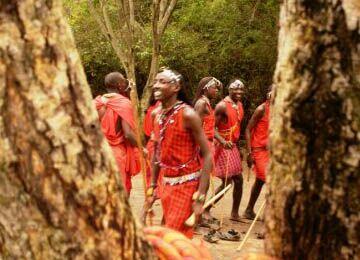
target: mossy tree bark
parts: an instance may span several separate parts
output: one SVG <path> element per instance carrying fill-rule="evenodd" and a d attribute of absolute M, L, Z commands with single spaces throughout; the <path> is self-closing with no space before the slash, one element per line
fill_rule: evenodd
<path fill-rule="evenodd" d="M 266 220 L 267 233 L 266 244 L 266 252 L 284 259 L 353 259 L 360 255 L 360 188 L 359 162 L 360 158 L 359 135 L 360 119 L 360 4 L 357 0 L 342 1 L 338 0 L 325 0 L 293 1 L 287 0 L 282 2 L 280 17 L 279 55 L 275 77 L 276 88 L 274 104 L 272 105 L 270 182 Z"/>
<path fill-rule="evenodd" d="M 61 0 L 19 0 L 1 1 L 0 8 L 0 181 L 0 255 L 6 259 L 153 259 L 152 250 L 142 238 L 141 225 L 134 219 L 123 188 L 118 180 L 118 174 L 112 154 L 100 131 L 96 112 L 91 101 L 91 96 L 71 33 L 62 13 Z"/>

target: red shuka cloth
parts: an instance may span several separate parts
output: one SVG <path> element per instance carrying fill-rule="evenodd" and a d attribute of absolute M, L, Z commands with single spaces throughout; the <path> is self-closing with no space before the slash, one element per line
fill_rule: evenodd
<path fill-rule="evenodd" d="M 215 133 L 215 114 L 214 110 L 209 102 L 206 98 L 202 98 L 205 100 L 209 114 L 203 117 L 203 126 L 204 132 L 208 140 L 213 140 Z"/>
<path fill-rule="evenodd" d="M 237 103 L 236 107 L 233 107 L 234 103 L 233 105 L 232 101 L 227 97 L 222 101 L 225 102 L 226 107 L 227 121 L 226 123 L 220 122 L 218 123 L 217 128 L 220 135 L 227 141 L 237 142 L 239 140 L 241 127 L 241 122 L 243 118 L 244 114 L 242 103 L 240 102 Z"/>
<path fill-rule="evenodd" d="M 226 178 L 241 174 L 242 171 L 240 154 L 236 145 L 231 149 L 224 149 L 223 146 L 216 142 L 215 151 L 215 176 L 222 178 Z M 241 102 L 239 102 L 234 106 L 233 102 L 227 97 L 222 101 L 225 102 L 226 108 L 227 122 L 225 123 L 220 122 L 217 126 L 218 131 L 221 136 L 227 141 L 231 141 L 235 143 L 239 140 L 241 127 L 241 122 L 243 118 L 244 112 L 243 107 Z"/>
<path fill-rule="evenodd" d="M 256 126 L 252 129 L 251 134 L 251 147 L 254 148 L 263 147 L 267 147 L 268 143 L 269 120 L 269 108 L 270 104 L 268 100 L 264 103 L 265 107 L 265 111 L 263 117 L 257 122 Z"/>
<path fill-rule="evenodd" d="M 170 177 L 180 176 L 192 173 L 197 171 L 201 168 L 199 160 L 199 147 L 196 143 L 191 132 L 183 127 L 183 112 L 185 107 L 191 108 L 183 103 L 182 106 L 172 117 L 165 116 L 164 121 L 170 120 L 169 121 L 164 132 L 164 136 L 161 142 L 161 147 L 158 148 L 157 160 L 166 166 L 161 169 L 163 176 Z M 154 130 L 155 138 L 160 144 L 160 133 L 159 118 L 160 114 L 158 114 L 154 123 Z M 182 165 L 186 163 L 185 167 L 180 169 L 178 166 Z"/>
<path fill-rule="evenodd" d="M 151 178 L 151 166 L 154 153 L 155 146 L 153 128 L 154 119 L 152 113 L 156 107 L 157 108 L 161 103 L 158 100 L 154 105 L 150 106 L 149 107 L 146 112 L 146 114 L 144 120 L 144 133 L 149 139 L 146 145 L 146 148 L 148 152 L 146 159 L 146 187 L 148 188 L 150 184 Z M 158 188 L 156 193 L 158 197 L 159 195 L 160 197 L 160 193 Z"/>
<path fill-rule="evenodd" d="M 99 96 L 95 98 L 94 102 L 100 115 L 101 128 L 112 149 L 126 189 L 128 193 L 130 193 L 131 187 L 131 176 L 140 172 L 140 162 L 138 149 L 127 142 L 121 128 L 117 133 L 116 128 L 119 117 L 130 125 L 134 132 L 135 130 L 134 112 L 130 100 L 119 94 L 112 93 L 103 96 Z M 102 108 L 105 107 L 105 110 Z"/>
<path fill-rule="evenodd" d="M 251 146 L 253 150 L 252 153 L 252 157 L 254 161 L 254 170 L 258 179 L 265 181 L 267 165 L 269 161 L 269 152 L 267 149 L 268 142 L 269 126 L 270 102 L 266 100 L 265 105 L 265 111 L 263 117 L 257 122 L 256 126 L 252 129 L 251 134 Z"/>
<path fill-rule="evenodd" d="M 154 109 L 158 107 L 161 103 L 158 101 L 153 105 L 149 106 L 146 112 L 146 116 L 145 114 L 143 129 L 144 127 L 144 133 L 147 137 L 151 137 L 151 133 L 153 132 L 153 120 L 152 113 Z"/>
<path fill-rule="evenodd" d="M 159 121 L 161 116 L 157 115 L 154 125 L 155 138 L 159 142 L 157 157 L 158 161 L 163 165 L 160 170 L 160 176 L 171 177 L 180 176 L 192 173 L 201 170 L 200 162 L 198 154 L 199 149 L 193 137 L 191 132 L 184 128 L 183 121 L 183 111 L 187 105 L 182 104 L 179 110 L 175 113 L 169 113 L 163 120 L 168 123 L 165 128 L 162 141 L 160 143 L 160 128 Z M 192 214 L 192 197 L 197 188 L 200 181 L 196 180 L 177 185 L 163 185 L 161 195 L 161 200 L 164 213 L 165 226 L 179 231 L 191 238 L 193 234 L 193 228 L 186 227 L 184 224 L 185 220 Z M 179 168 L 179 166 L 185 164 L 185 168 Z"/>

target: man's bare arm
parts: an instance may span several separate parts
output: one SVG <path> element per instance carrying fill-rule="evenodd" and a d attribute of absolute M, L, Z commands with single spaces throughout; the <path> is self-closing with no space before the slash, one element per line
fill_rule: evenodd
<path fill-rule="evenodd" d="M 133 146 L 137 146 L 137 143 L 134 131 L 132 130 L 130 126 L 125 120 L 121 120 L 121 126 L 124 133 L 124 136 L 127 141 Z"/>
<path fill-rule="evenodd" d="M 190 130 L 193 136 L 195 141 L 200 147 L 201 153 L 204 159 L 202 172 L 200 180 L 200 184 L 198 190 L 200 194 L 206 194 L 209 186 L 209 175 L 211 171 L 212 167 L 212 161 L 211 154 L 206 137 L 203 130 L 201 123 L 200 117 L 196 114 L 194 110 L 190 109 L 186 109 L 184 112 L 185 126 L 188 130 Z"/>
<path fill-rule="evenodd" d="M 207 114 L 208 116 L 209 112 L 207 108 L 206 103 L 204 100 L 200 99 L 195 103 L 194 110 L 196 111 L 200 118 L 203 123 L 203 119 Z"/>

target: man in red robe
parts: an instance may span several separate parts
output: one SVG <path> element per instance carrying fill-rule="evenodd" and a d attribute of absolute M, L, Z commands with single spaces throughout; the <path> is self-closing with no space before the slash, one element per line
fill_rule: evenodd
<path fill-rule="evenodd" d="M 155 100 L 153 96 L 152 94 L 149 107 L 147 109 L 145 114 L 143 127 L 145 140 L 146 142 L 146 187 L 148 188 L 150 184 L 151 176 L 151 164 L 154 152 L 155 147 L 154 146 L 155 142 L 154 141 L 154 135 L 153 128 L 154 118 L 156 114 L 156 111 L 158 111 L 161 104 L 161 102 Z"/>
<path fill-rule="evenodd" d="M 131 176 L 132 176 L 140 172 L 140 165 L 139 152 L 137 146 L 135 134 L 135 124 L 133 107 L 128 97 L 130 90 L 128 82 L 120 72 L 112 72 L 105 76 L 105 86 L 108 93 L 101 96 L 96 97 L 94 101 L 96 106 L 101 124 L 101 128 L 112 149 L 122 178 L 123 184 L 128 194 L 130 194 L 131 186 Z"/>
<path fill-rule="evenodd" d="M 177 230 L 181 232 L 190 238 L 193 236 L 193 227 L 186 226 L 185 223 L 193 211 L 198 218 L 202 212 L 202 208 L 209 183 L 209 173 L 211 170 L 211 156 L 205 135 L 203 131 L 200 118 L 192 108 L 184 102 L 182 88 L 182 76 L 178 73 L 169 69 L 165 69 L 157 74 L 153 87 L 154 95 L 155 99 L 161 101 L 162 105 L 161 109 L 157 115 L 154 122 L 155 142 L 155 153 L 153 161 L 153 167 L 151 186 L 147 193 L 148 196 L 145 208 L 150 208 L 155 199 L 153 189 L 157 186 L 159 173 L 162 177 L 162 189 L 161 200 L 164 216 L 165 226 Z M 201 153 L 204 161 L 201 167 L 199 154 Z"/>
<path fill-rule="evenodd" d="M 247 143 L 248 154 L 247 161 L 249 168 L 254 165 L 253 169 L 256 175 L 256 179 L 251 191 L 249 202 L 244 214 L 243 217 L 249 219 L 255 218 L 254 207 L 262 188 L 263 184 L 265 183 L 266 171 L 269 160 L 268 142 L 269 126 L 269 112 L 271 92 L 271 86 L 270 86 L 266 101 L 257 107 L 250 120 L 246 128 L 245 134 Z"/>
<path fill-rule="evenodd" d="M 244 114 L 242 103 L 240 101 L 244 92 L 244 84 L 238 79 L 234 79 L 229 85 L 229 95 L 217 104 L 215 111 L 216 125 L 215 137 L 217 141 L 215 144 L 215 176 L 219 177 L 222 181 L 222 184 L 217 188 L 216 193 L 220 192 L 228 183 L 233 182 L 234 186 L 233 193 L 233 201 L 230 219 L 234 221 L 240 221 L 240 217 L 238 213 L 242 195 L 242 188 L 243 182 L 242 175 L 241 158 L 238 146 L 240 135 L 241 124 Z M 210 212 L 210 207 L 205 210 Z"/>
<path fill-rule="evenodd" d="M 194 101 L 194 108 L 200 117 L 202 121 L 203 129 L 208 141 L 209 146 L 212 156 L 213 169 L 215 169 L 214 154 L 215 121 L 215 112 L 210 102 L 210 101 L 216 99 L 218 91 L 222 90 L 222 83 L 217 79 L 213 77 L 206 77 L 201 79 L 198 86 Z M 213 218 L 207 210 L 202 216 L 202 220 L 200 225 L 208 227 L 214 218 Z M 212 176 L 215 173 L 212 171 Z"/>

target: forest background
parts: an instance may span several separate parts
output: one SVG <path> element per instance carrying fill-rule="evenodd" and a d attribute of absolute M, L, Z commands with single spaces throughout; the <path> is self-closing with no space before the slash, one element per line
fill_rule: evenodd
<path fill-rule="evenodd" d="M 278 1 L 272 0 L 265 1 L 255 0 L 178 0 L 168 26 L 161 40 L 160 66 L 166 66 L 177 70 L 185 76 L 187 97 L 192 98 L 200 79 L 210 75 L 216 77 L 226 85 L 233 77 L 238 77 L 243 80 L 247 88 L 246 95 L 243 101 L 246 110 L 252 110 L 263 101 L 268 85 L 271 84 L 276 62 L 279 6 Z M 104 92 L 103 85 L 104 76 L 111 71 L 118 71 L 125 72 L 111 45 L 102 34 L 99 27 L 89 9 L 88 0 L 64 0 L 65 12 L 71 25 L 86 74 L 94 96 Z M 135 42 L 137 87 L 140 96 L 145 85 L 149 71 L 152 51 L 151 40 L 151 0 L 135 1 L 135 16 L 141 27 L 137 32 Z"/>

